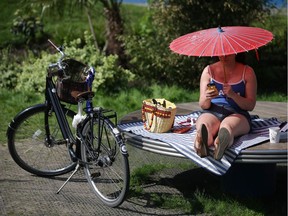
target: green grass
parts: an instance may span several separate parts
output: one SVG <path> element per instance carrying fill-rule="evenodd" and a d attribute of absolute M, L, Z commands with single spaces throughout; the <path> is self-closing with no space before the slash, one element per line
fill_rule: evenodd
<path fill-rule="evenodd" d="M 64 40 L 69 41 L 78 38 L 83 38 L 84 32 L 90 30 L 88 23 L 88 19 L 86 15 L 85 10 L 75 7 L 72 8 L 69 6 L 70 0 L 62 0 L 69 4 L 63 9 L 64 15 L 60 16 L 57 12 L 52 13 L 51 10 L 45 10 L 42 22 L 44 25 L 44 32 L 50 36 L 56 44 L 61 44 Z M 8 46 L 12 44 L 20 44 L 24 41 L 21 37 L 13 35 L 10 31 L 14 17 L 15 19 L 14 13 L 17 9 L 21 9 L 25 5 L 18 0 L 0 0 L 0 8 L 2 8 L 0 15 L 0 48 Z M 142 18 L 146 11 L 146 8 L 135 5 L 126 4 L 122 4 L 121 12 L 125 23 L 125 29 L 129 30 L 136 27 L 138 22 Z M 90 8 L 93 26 L 99 45 L 104 45 L 105 27 L 105 21 L 101 4 L 96 4 Z M 39 7 L 38 11 L 40 16 L 42 10 Z"/>
<path fill-rule="evenodd" d="M 286 167 L 278 167 L 278 171 L 276 180 L 277 186 L 275 194 L 268 197 L 243 197 L 227 194 L 222 192 L 221 183 L 221 177 L 212 175 L 203 169 L 196 167 L 186 167 L 186 169 L 178 168 L 182 165 L 177 163 L 177 168 L 183 171 L 180 175 L 166 177 L 167 174 L 162 177 L 162 172 L 169 173 L 169 169 L 173 169 L 173 164 L 156 164 L 147 164 L 133 170 L 131 174 L 131 191 L 129 195 L 130 200 L 134 197 L 147 201 L 147 207 L 154 207 L 166 209 L 175 209 L 190 215 L 206 214 L 216 216 L 245 216 L 282 215 L 284 216 L 287 211 L 286 200 L 287 200 L 286 193 L 287 186 L 286 182 L 287 178 L 287 172 Z M 149 189 L 145 190 L 147 185 L 153 185 L 157 187 L 162 185 L 175 188 L 182 193 L 170 193 L 169 191 L 161 192 L 154 192 Z"/>
<path fill-rule="evenodd" d="M 257 98 L 258 101 L 266 101 L 281 102 L 287 102 L 287 93 L 286 95 L 279 93 L 273 92 L 269 94 L 267 93 L 259 94 Z"/>
<path fill-rule="evenodd" d="M 0 47 L 4 47 L 3 46 L 13 42 L 15 39 L 10 31 L 11 25 L 12 27 L 12 22 L 14 18 L 13 15 L 15 11 L 15 8 L 20 7 L 19 1 L 17 0 L 6 1 L 4 0 L 5 1 L 0 1 L 0 8 L 2 8 L 0 15 L 0 21 L 1 19 L 0 26 Z M 6 8 L 5 9 L 5 10 L 2 9 Z"/>
<path fill-rule="evenodd" d="M 165 86 L 153 85 L 144 89 L 139 89 L 133 88 L 114 95 L 107 95 L 97 91 L 93 101 L 94 105 L 101 106 L 105 108 L 109 108 L 115 110 L 118 114 L 118 118 L 120 119 L 130 112 L 141 109 L 142 105 L 142 101 L 148 98 L 164 98 L 172 102 L 177 103 L 192 102 L 198 101 L 199 94 L 199 90 L 191 91 L 180 88 L 176 86 Z M 2 113 L 0 116 L 0 120 L 2 124 L 0 126 L 0 143 L 6 143 L 6 139 L 5 134 L 9 123 L 16 114 L 22 110 L 27 107 L 35 104 L 44 102 L 44 95 L 38 95 L 32 92 L 20 92 L 2 89 L 0 91 L 0 99 L 1 103 L 0 106 Z M 287 95 L 283 95 L 275 93 L 269 94 L 259 95 L 258 98 L 259 101 L 270 101 L 287 102 Z"/>

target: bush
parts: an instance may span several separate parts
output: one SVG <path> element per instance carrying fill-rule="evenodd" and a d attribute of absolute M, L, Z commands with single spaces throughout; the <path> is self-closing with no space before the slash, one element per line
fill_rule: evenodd
<path fill-rule="evenodd" d="M 1 61 L 0 64 L 0 88 L 4 88 L 11 89 L 15 88 L 15 87 L 17 83 L 17 74 L 21 72 L 21 70 L 18 64 L 12 64 L 10 58 L 11 60 L 11 57 L 8 49 L 3 49 L 2 51 L 1 49 L 0 56 Z"/>
<path fill-rule="evenodd" d="M 43 93 L 45 89 L 45 80 L 47 68 L 52 62 L 56 62 L 57 60 L 57 55 L 53 55 L 49 54 L 46 52 L 42 52 L 39 58 L 34 57 L 33 54 L 30 53 L 28 58 L 22 63 L 21 67 L 21 71 L 18 75 L 17 81 L 18 81 L 15 89 L 17 90 L 35 92 L 39 93 Z"/>
<path fill-rule="evenodd" d="M 96 50 L 93 45 L 90 37 L 86 35 L 84 42 L 80 39 L 77 39 L 69 43 L 65 43 L 65 52 L 68 56 L 86 64 L 91 65 L 95 67 L 96 71 L 95 81 L 93 82 L 93 86 L 94 90 L 101 90 L 107 92 L 117 92 L 126 87 L 127 82 L 131 81 L 134 77 L 132 73 L 128 70 L 124 69 L 117 64 L 118 57 L 115 55 L 105 56 L 97 51 Z M 55 54 L 53 55 L 46 52 L 42 52 L 39 58 L 36 58 L 31 55 L 22 63 L 21 72 L 18 76 L 18 82 L 16 87 L 17 91 L 21 89 L 30 91 L 43 92 L 45 88 L 45 82 L 46 70 L 49 64 L 53 62 L 56 62 L 59 55 Z M 86 45 L 82 46 L 83 42 L 85 44 Z"/>
<path fill-rule="evenodd" d="M 11 29 L 12 32 L 16 35 L 23 35 L 27 44 L 34 42 L 35 42 L 36 34 L 38 31 L 41 35 L 43 32 L 43 24 L 41 23 L 41 19 L 38 15 L 37 17 L 37 12 L 34 10 L 30 10 L 29 12 L 19 9 L 13 14 L 16 16 L 13 21 L 13 25 Z"/>

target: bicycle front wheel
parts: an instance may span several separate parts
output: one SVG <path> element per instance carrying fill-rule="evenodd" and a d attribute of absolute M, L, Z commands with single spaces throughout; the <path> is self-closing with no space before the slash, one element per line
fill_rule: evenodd
<path fill-rule="evenodd" d="M 23 169 L 33 174 L 40 176 L 54 176 L 64 174 L 73 170 L 75 166 L 70 157 L 67 146 L 67 141 L 64 140 L 60 129 L 54 112 L 50 111 L 47 117 L 48 119 L 48 125 L 45 125 L 45 113 L 48 108 L 45 104 L 40 104 L 29 108 L 23 111 L 14 118 L 9 127 L 7 132 L 8 140 L 8 145 L 9 151 L 14 161 Z M 64 108 L 62 109 L 67 117 L 68 122 L 72 122 L 74 114 L 74 112 L 68 109 Z M 46 130 L 49 126 L 51 143 L 47 142 Z"/>
<path fill-rule="evenodd" d="M 94 118 L 87 121 L 83 128 L 82 134 L 83 138 L 81 148 L 81 154 L 84 165 L 84 169 L 86 177 L 94 192 L 101 201 L 108 206 L 113 207 L 117 207 L 123 202 L 128 191 L 129 186 L 130 174 L 128 160 L 128 156 L 124 142 L 122 137 L 118 130 L 109 119 L 98 120 Z"/>

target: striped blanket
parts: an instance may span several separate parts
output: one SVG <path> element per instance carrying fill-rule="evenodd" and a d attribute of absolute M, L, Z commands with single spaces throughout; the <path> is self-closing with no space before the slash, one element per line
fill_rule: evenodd
<path fill-rule="evenodd" d="M 186 157 L 190 159 L 198 165 L 207 169 L 215 174 L 220 175 L 225 174 L 239 153 L 244 149 L 268 140 L 269 140 L 269 132 L 268 128 L 274 126 L 279 126 L 281 122 L 275 118 L 267 119 L 262 119 L 257 116 L 253 116 L 252 121 L 252 129 L 250 133 L 239 137 L 235 139 L 233 145 L 226 150 L 222 159 L 218 161 L 213 158 L 213 146 L 209 151 L 209 156 L 204 158 L 200 158 L 196 153 L 194 147 L 194 141 L 196 133 L 195 126 L 196 125 L 192 126 L 191 130 L 187 132 L 182 134 L 178 134 L 169 132 L 165 133 L 151 133 L 144 129 L 142 122 L 135 122 L 122 124 L 118 125 L 120 130 L 130 132 L 134 134 L 156 140 L 159 140 L 168 144 L 174 148 L 180 153 Z M 186 121 L 188 117 L 192 119 L 197 119 L 200 113 L 196 111 L 191 113 L 187 115 L 176 115 L 174 125 L 176 128 L 180 122 Z"/>

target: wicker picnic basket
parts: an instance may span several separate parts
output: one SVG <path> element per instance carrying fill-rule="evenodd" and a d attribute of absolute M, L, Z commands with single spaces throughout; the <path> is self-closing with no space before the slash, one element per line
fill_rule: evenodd
<path fill-rule="evenodd" d="M 84 64 L 80 62 L 73 59 L 67 59 L 63 60 L 65 74 L 70 78 L 66 79 L 63 79 L 59 77 L 58 78 L 56 83 L 57 93 L 58 96 L 60 100 L 71 104 L 77 104 L 77 103 L 74 97 L 72 97 L 71 92 L 74 91 L 83 92 L 88 90 L 88 86 L 86 82 L 86 76 L 85 71 L 87 70 L 87 66 Z"/>
<path fill-rule="evenodd" d="M 144 128 L 149 131 L 155 133 L 164 133 L 170 130 L 173 126 L 174 121 L 176 112 L 176 105 L 173 103 L 164 99 L 147 99 L 143 101 L 142 108 L 142 119 L 144 124 Z"/>

